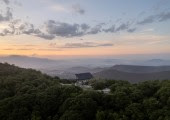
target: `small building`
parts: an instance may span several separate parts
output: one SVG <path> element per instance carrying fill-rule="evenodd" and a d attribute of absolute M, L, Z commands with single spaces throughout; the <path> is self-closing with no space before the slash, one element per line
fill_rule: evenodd
<path fill-rule="evenodd" d="M 105 93 L 107 94 L 110 93 L 110 89 L 108 88 L 106 88 L 102 90 L 104 94 Z"/>
<path fill-rule="evenodd" d="M 77 81 L 75 85 L 80 86 L 85 85 L 88 81 L 88 80 L 93 78 L 93 75 L 90 73 L 80 73 L 78 74 L 74 74 L 76 75 L 76 79 Z"/>
<path fill-rule="evenodd" d="M 78 73 L 80 74 L 75 74 L 77 79 L 77 81 L 88 80 L 93 78 L 93 75 L 90 73 Z"/>
<path fill-rule="evenodd" d="M 110 89 L 108 88 L 106 88 L 102 90 L 96 90 L 98 91 L 106 94 L 110 93 Z"/>

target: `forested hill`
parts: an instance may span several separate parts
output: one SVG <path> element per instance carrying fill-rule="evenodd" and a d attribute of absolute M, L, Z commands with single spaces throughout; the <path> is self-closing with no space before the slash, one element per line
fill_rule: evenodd
<path fill-rule="evenodd" d="M 29 93 L 33 93 L 40 90 L 47 88 L 49 86 L 54 84 L 59 85 L 58 80 L 48 76 L 49 75 L 42 74 L 41 72 L 31 69 L 25 69 L 17 67 L 13 65 L 5 64 L 1 64 L 0 62 L 0 100 L 11 97 L 15 97 L 15 96 Z"/>
<path fill-rule="evenodd" d="M 7 64 L 0 64 L 0 120 L 170 120 L 170 80 L 158 81 L 149 81 L 141 83 L 135 84 L 130 84 L 129 82 L 125 81 L 106 80 L 102 82 L 98 83 L 98 80 L 92 84 L 95 85 L 103 85 L 111 89 L 111 93 L 107 94 L 93 90 L 82 90 L 81 88 L 74 86 L 61 86 L 59 83 L 57 78 L 53 78 L 41 73 L 41 72 L 30 69 L 25 69 L 19 68 L 15 66 Z"/>

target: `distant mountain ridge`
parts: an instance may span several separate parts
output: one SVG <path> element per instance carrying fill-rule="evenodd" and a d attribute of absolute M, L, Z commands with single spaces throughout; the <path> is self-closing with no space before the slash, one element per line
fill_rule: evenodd
<path fill-rule="evenodd" d="M 112 67 L 109 69 L 116 70 L 125 72 L 140 73 L 148 73 L 159 72 L 166 71 L 170 71 L 170 66 L 143 66 L 129 65 L 116 65 Z"/>
<path fill-rule="evenodd" d="M 133 83 L 140 82 L 148 80 L 161 80 L 170 79 L 170 66 L 143 66 L 127 65 L 117 65 L 102 71 L 94 74 L 95 77 L 98 78 L 107 79 L 122 80 L 126 80 Z"/>
<path fill-rule="evenodd" d="M 56 63 L 62 62 L 58 60 L 59 61 L 55 60 L 51 60 L 46 58 L 44 58 L 30 57 L 26 56 L 12 55 L 11 56 L 1 57 L 0 58 L 0 62 L 6 62 L 11 64 L 15 64 L 17 66 L 25 68 L 36 68 L 34 69 L 48 67 L 54 66 Z"/>
<path fill-rule="evenodd" d="M 92 59 L 88 58 L 84 59 L 58 59 L 54 60 L 45 58 L 32 57 L 28 56 L 12 55 L 10 56 L 6 56 L 0 57 L 0 62 L 4 63 L 5 62 L 9 63 L 10 64 L 14 64 L 17 66 L 24 68 L 31 68 L 36 69 L 51 76 L 59 76 L 60 78 L 67 79 L 71 79 L 75 78 L 75 74 L 80 73 L 89 72 L 93 74 L 105 71 L 116 71 L 132 73 L 153 73 L 157 72 L 170 71 L 170 60 L 157 59 L 143 60 L 131 60 L 111 58 L 102 58 Z M 109 78 L 115 78 L 114 76 L 110 75 L 109 74 Z"/>

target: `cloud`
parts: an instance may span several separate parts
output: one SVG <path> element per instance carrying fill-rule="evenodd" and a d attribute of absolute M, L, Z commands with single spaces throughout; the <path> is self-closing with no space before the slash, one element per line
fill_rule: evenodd
<path fill-rule="evenodd" d="M 128 23 L 123 23 L 118 27 L 115 29 L 116 32 L 129 29 L 130 24 L 127 22 Z"/>
<path fill-rule="evenodd" d="M 86 34 L 96 34 L 102 32 L 102 28 L 104 24 L 105 26 L 105 23 L 99 23 L 99 24 L 91 28 L 91 30 Z"/>
<path fill-rule="evenodd" d="M 60 49 L 44 49 L 30 48 L 21 48 L 17 49 L 13 48 L 8 48 L 4 49 L 0 49 L 0 50 L 11 51 L 17 50 L 18 51 L 31 51 L 33 50 L 36 51 L 34 50 L 39 51 L 63 51 Z"/>
<path fill-rule="evenodd" d="M 60 49 L 37 49 L 35 50 L 44 51 L 63 51 Z"/>
<path fill-rule="evenodd" d="M 51 43 L 50 42 L 49 47 L 54 48 L 84 48 L 99 47 L 110 47 L 115 45 L 112 43 L 101 43 L 87 42 L 83 42 L 81 43 L 67 43 L 62 46 L 59 46 L 55 43 Z"/>
<path fill-rule="evenodd" d="M 74 4 L 73 6 L 72 4 L 72 8 L 73 12 L 77 13 L 81 15 L 85 14 L 85 10 L 78 4 Z"/>
<path fill-rule="evenodd" d="M 13 48 L 5 48 L 7 49 L 2 49 L 0 50 L 12 51 L 17 50 L 22 51 L 35 50 L 32 48 L 21 48 L 17 49 Z"/>
<path fill-rule="evenodd" d="M 62 37 L 71 37 L 80 36 L 84 35 L 87 29 L 89 29 L 88 25 L 84 24 L 70 24 L 62 22 L 58 22 L 53 20 L 49 20 L 46 24 L 45 27 L 46 25 L 46 29 L 48 33 L 49 34 Z"/>
<path fill-rule="evenodd" d="M 67 43 L 62 47 L 65 48 L 84 48 L 97 47 L 102 47 L 102 46 L 106 47 L 107 45 L 107 47 L 112 46 L 114 45 L 111 43 L 103 43 L 105 44 L 100 43 L 86 42 L 83 43 Z"/>
<path fill-rule="evenodd" d="M 50 9 L 55 11 L 58 12 L 69 12 L 68 9 L 61 5 L 57 4 L 50 6 Z"/>
<path fill-rule="evenodd" d="M 51 40 L 55 38 L 55 36 L 53 35 L 42 33 L 38 34 L 36 36 L 44 39 Z"/>
<path fill-rule="evenodd" d="M 155 20 L 156 16 L 149 16 L 144 19 L 144 20 L 137 22 L 137 24 L 141 25 L 150 24 L 148 23 L 153 23 Z"/>
<path fill-rule="evenodd" d="M 112 26 L 106 29 L 103 29 L 104 32 L 109 33 L 114 33 L 126 30 L 128 32 L 135 32 L 136 30 L 136 28 L 131 28 L 131 26 L 129 22 L 124 23 L 120 24 L 117 28 L 116 25 L 112 25 Z"/>
<path fill-rule="evenodd" d="M 159 22 L 161 22 L 165 21 L 170 20 L 170 12 L 164 12 L 160 14 L 157 16 L 159 18 Z"/>
<path fill-rule="evenodd" d="M 105 29 L 102 30 L 107 33 L 109 32 L 114 33 L 115 31 L 115 25 L 113 25 L 109 28 Z"/>
<path fill-rule="evenodd" d="M 164 12 L 157 14 L 149 16 L 145 18 L 143 18 L 145 19 L 136 23 L 139 25 L 143 25 L 152 23 L 157 22 L 163 22 L 169 20 L 170 20 L 170 12 L 168 11 L 169 12 Z"/>
<path fill-rule="evenodd" d="M 2 0 L 4 3 L 8 5 L 10 2 L 9 0 Z"/>
<path fill-rule="evenodd" d="M 34 29 L 34 25 L 33 24 L 25 23 L 26 24 L 22 24 L 19 28 L 21 30 L 23 34 L 27 34 L 30 35 L 30 34 L 39 32 L 41 31 L 37 31 Z"/>
<path fill-rule="evenodd" d="M 14 20 L 10 21 L 9 28 L 4 29 L 0 34 L 0 36 L 13 35 L 19 35 L 23 34 L 35 36 L 48 40 L 52 40 L 56 38 L 57 37 L 63 37 L 67 38 L 76 37 L 81 37 L 87 35 L 92 35 L 97 34 L 102 32 L 109 33 L 107 32 L 114 33 L 124 31 L 126 30 L 128 32 L 133 32 L 137 29 L 135 28 L 131 28 L 131 26 L 129 22 L 123 23 L 116 27 L 117 26 L 113 25 L 110 27 L 106 29 L 107 28 L 104 28 L 106 24 L 104 23 L 100 23 L 96 25 L 92 26 L 89 25 L 85 23 L 79 24 L 76 23 L 72 24 L 64 22 L 59 22 L 54 20 L 50 20 L 46 21 L 43 25 L 43 28 L 35 27 L 37 25 L 35 25 L 31 23 L 21 21 L 23 20 L 18 19 L 16 20 Z"/>
<path fill-rule="evenodd" d="M 86 35 L 90 35 L 97 34 L 103 32 L 109 33 L 108 32 L 114 33 L 120 31 L 126 30 L 129 32 L 133 32 L 137 29 L 134 29 L 130 28 L 130 24 L 128 23 L 123 23 L 118 26 L 119 27 L 111 26 L 110 28 L 104 29 L 103 28 L 105 25 L 105 23 L 100 23 L 94 26 L 90 26 L 87 24 L 86 23 L 78 24 L 75 23 L 73 24 L 62 22 L 60 22 L 52 20 L 49 20 L 43 24 L 44 27 L 40 29 L 41 28 L 35 27 L 35 25 L 34 24 L 26 22 L 21 22 L 23 21 L 19 19 L 17 20 L 10 21 L 9 28 L 4 29 L 0 34 L 0 36 L 13 35 L 19 35 L 23 34 L 36 36 L 47 40 L 51 40 L 57 37 L 63 37 L 67 38 L 76 37 L 80 37 Z"/>
<path fill-rule="evenodd" d="M 163 35 L 159 35 L 144 33 L 143 34 L 137 33 L 132 34 L 134 35 L 130 34 L 123 36 L 118 36 L 113 39 L 115 39 L 118 41 L 115 41 L 115 44 L 118 45 L 126 45 L 124 46 L 132 45 L 136 45 L 140 46 L 143 45 L 158 44 L 160 45 L 160 43 L 163 44 L 167 44 L 167 42 L 170 38 L 170 37 L 168 34 L 167 36 Z"/>
<path fill-rule="evenodd" d="M 12 2 L 9 0 L 3 0 L 1 1 L 7 5 L 11 4 L 12 3 L 17 6 L 22 6 L 22 3 L 16 0 L 13 0 Z"/>
<path fill-rule="evenodd" d="M 0 22 L 3 22 L 12 20 L 13 16 L 13 15 L 10 8 L 8 7 L 7 6 L 5 15 L 4 17 L 1 13 L 0 16 Z"/>
<path fill-rule="evenodd" d="M 146 29 L 145 29 L 141 32 L 153 32 L 154 30 L 154 28 L 148 28 Z"/>
<path fill-rule="evenodd" d="M 36 47 L 37 45 L 28 44 L 24 45 L 19 44 L 21 45 L 16 44 L 18 45 L 13 45 L 11 46 L 23 47 Z"/>
<path fill-rule="evenodd" d="M 34 27 L 34 25 L 29 23 L 24 23 L 26 24 L 21 24 L 19 27 L 19 29 L 21 33 L 22 34 L 33 35 L 44 39 L 51 40 L 55 38 L 55 35 L 50 34 L 46 33 L 44 33 L 41 31 L 40 30 L 40 29 Z"/>
<path fill-rule="evenodd" d="M 89 34 L 96 34 L 100 32 L 101 32 L 101 28 L 103 27 L 97 25 L 91 29 L 88 33 Z"/>
<path fill-rule="evenodd" d="M 81 24 L 81 29 L 85 31 L 86 31 L 91 28 L 90 27 L 90 26 L 84 23 L 85 24 Z"/>
<path fill-rule="evenodd" d="M 32 24 L 27 22 L 23 23 L 22 21 L 18 19 L 19 20 L 15 20 L 11 21 L 9 25 L 8 24 L 8 28 L 3 29 L 3 30 L 0 34 L 0 36 L 13 35 L 19 35 L 23 34 L 36 36 L 44 39 L 51 40 L 55 38 L 55 35 L 50 34 L 42 32 L 39 28 L 34 28 L 36 27 Z"/>
<path fill-rule="evenodd" d="M 2 33 L 0 33 L 0 36 L 4 36 L 14 34 L 15 30 L 14 29 L 10 30 L 8 29 L 4 29 Z"/>
<path fill-rule="evenodd" d="M 46 27 L 41 30 L 39 28 L 35 28 L 35 25 L 27 22 L 23 22 L 20 20 L 14 20 L 12 21 L 11 21 L 7 29 L 6 27 L 0 34 L 0 36 L 13 35 L 19 35 L 23 34 L 36 36 L 44 39 L 51 40 L 58 36 L 63 37 L 77 37 L 85 35 L 87 33 L 86 31 L 90 29 L 90 26 L 86 24 L 72 24 L 61 22 L 59 22 L 52 20 L 47 21 L 44 26 Z M 42 30 L 45 29 L 44 31 Z"/>
<path fill-rule="evenodd" d="M 158 0 L 158 2 L 154 5 L 152 9 L 155 11 L 157 11 L 162 10 L 160 9 L 167 7 L 165 6 L 169 7 L 170 1 L 168 0 Z"/>
<path fill-rule="evenodd" d="M 16 0 L 14 1 L 14 5 L 21 6 L 22 6 L 22 3 Z"/>
<path fill-rule="evenodd" d="M 85 14 L 85 10 L 78 4 L 75 4 L 70 7 L 59 4 L 56 4 L 49 6 L 49 10 L 50 9 L 56 12 L 60 12 L 71 13 L 72 12 L 77 14 L 84 15 Z"/>
<path fill-rule="evenodd" d="M 126 30 L 130 33 L 132 33 L 136 31 L 136 28 L 133 28 Z"/>

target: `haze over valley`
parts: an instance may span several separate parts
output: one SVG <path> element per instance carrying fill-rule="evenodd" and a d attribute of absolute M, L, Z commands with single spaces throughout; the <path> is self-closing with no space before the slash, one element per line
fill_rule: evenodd
<path fill-rule="evenodd" d="M 100 77 L 104 79 L 111 79 L 135 81 L 136 78 L 139 77 L 136 81 L 140 82 L 140 80 L 164 79 L 168 79 L 170 78 L 169 74 L 170 68 L 170 60 L 158 59 L 151 59 L 147 60 L 147 59 L 140 60 L 138 59 L 134 60 L 121 58 L 117 59 L 111 58 L 88 58 L 66 59 L 53 59 L 41 58 L 24 56 L 12 55 L 13 56 L 0 57 L 0 62 L 6 63 L 5 62 L 19 66 L 23 68 L 30 68 L 38 70 L 51 76 L 57 76 L 61 78 L 62 79 L 76 79 L 76 78 L 75 74 L 80 73 L 84 73 L 89 72 L 93 74 L 97 77 Z M 168 72 L 166 74 L 160 72 Z M 157 76 L 153 75 L 155 74 L 159 75 Z M 127 74 L 125 73 L 129 74 L 131 75 L 125 75 Z M 123 76 L 121 77 L 116 77 L 118 76 Z M 149 77 L 151 76 L 156 76 L 154 77 Z M 140 77 L 140 75 L 142 76 L 144 77 Z M 130 78 L 128 77 L 126 76 L 130 76 Z M 117 76 L 113 75 L 116 74 Z"/>

